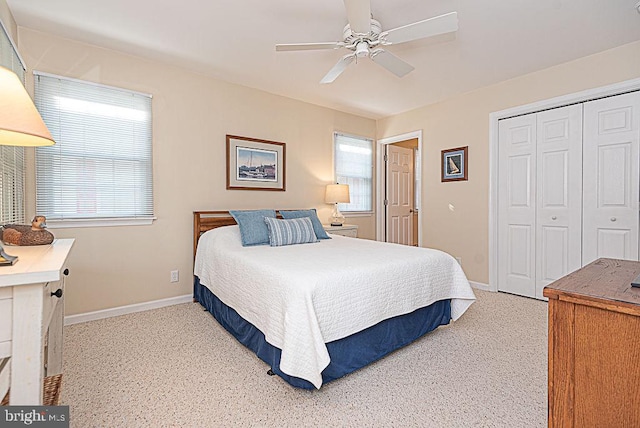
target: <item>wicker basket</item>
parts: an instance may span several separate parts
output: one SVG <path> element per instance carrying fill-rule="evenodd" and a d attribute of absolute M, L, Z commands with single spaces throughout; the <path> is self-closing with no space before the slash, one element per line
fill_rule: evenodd
<path fill-rule="evenodd" d="M 48 406 L 55 406 L 59 405 L 61 389 L 62 378 L 62 374 L 55 375 L 44 378 L 43 383 L 43 405 Z M 0 405 L 4 406 L 9 405 L 10 390 L 5 396 Z"/>

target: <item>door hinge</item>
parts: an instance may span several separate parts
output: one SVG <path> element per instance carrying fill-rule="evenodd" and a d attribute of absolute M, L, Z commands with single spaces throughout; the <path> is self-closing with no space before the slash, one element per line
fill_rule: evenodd
<path fill-rule="evenodd" d="M 388 156 L 386 153 L 383 158 L 385 163 L 386 162 L 388 161 Z"/>
<path fill-rule="evenodd" d="M 384 201 L 384 206 L 388 206 L 388 201 L 386 198 Z"/>

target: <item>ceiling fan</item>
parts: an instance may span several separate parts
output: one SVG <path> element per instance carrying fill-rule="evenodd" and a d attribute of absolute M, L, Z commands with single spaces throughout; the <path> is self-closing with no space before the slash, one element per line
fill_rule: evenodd
<path fill-rule="evenodd" d="M 324 84 L 333 82 L 354 60 L 367 56 L 380 65 L 397 76 L 402 77 L 412 71 L 414 67 L 380 47 L 398 44 L 424 38 L 457 31 L 458 27 L 457 13 L 453 12 L 420 21 L 389 30 L 383 31 L 380 23 L 372 18 L 370 0 L 344 0 L 346 10 L 349 23 L 343 29 L 343 41 L 319 43 L 281 44 L 276 45 L 276 51 L 286 51 L 332 49 L 346 48 L 352 52 L 342 57 L 320 82 Z"/>

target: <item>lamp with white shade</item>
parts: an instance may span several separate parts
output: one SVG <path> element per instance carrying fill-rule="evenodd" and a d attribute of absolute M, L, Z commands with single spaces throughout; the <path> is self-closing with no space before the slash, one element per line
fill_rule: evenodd
<path fill-rule="evenodd" d="M 47 128 L 19 78 L 15 73 L 0 66 L 0 145 L 21 146 L 47 146 L 55 144 Z"/>
<path fill-rule="evenodd" d="M 55 143 L 35 106 L 19 78 L 13 71 L 0 66 L 0 145 L 33 147 L 38 146 L 49 146 Z M 0 244 L 0 256 L 10 263 L 15 263 L 17 257 L 6 254 Z"/>
<path fill-rule="evenodd" d="M 338 203 L 349 203 L 350 201 L 349 186 L 345 184 L 331 184 L 326 186 L 325 202 L 329 204 L 334 204 L 334 209 L 330 219 L 331 226 L 341 226 L 345 223 L 345 218 L 340 211 L 338 207 Z"/>

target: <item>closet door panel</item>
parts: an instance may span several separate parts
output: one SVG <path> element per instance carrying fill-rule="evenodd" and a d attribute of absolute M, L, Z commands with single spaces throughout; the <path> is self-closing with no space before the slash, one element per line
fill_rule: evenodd
<path fill-rule="evenodd" d="M 640 93 L 636 92 L 584 103 L 585 124 L 583 181 L 585 185 L 583 215 L 583 265 L 598 258 L 603 257 L 638 260 L 638 209 L 639 187 L 640 105 Z"/>
<path fill-rule="evenodd" d="M 537 171 L 536 230 L 536 288 L 535 297 L 542 298 L 542 289 L 551 282 L 581 267 L 581 239 L 582 228 L 581 224 L 582 188 L 582 104 L 553 109 L 538 113 L 536 119 L 537 136 L 536 143 Z"/>
<path fill-rule="evenodd" d="M 535 202 L 536 198 L 535 175 L 536 166 L 535 151 L 536 129 L 535 114 L 502 120 L 499 125 L 499 175 L 498 248 L 499 253 L 498 274 L 498 290 L 528 296 L 535 295 Z"/>

